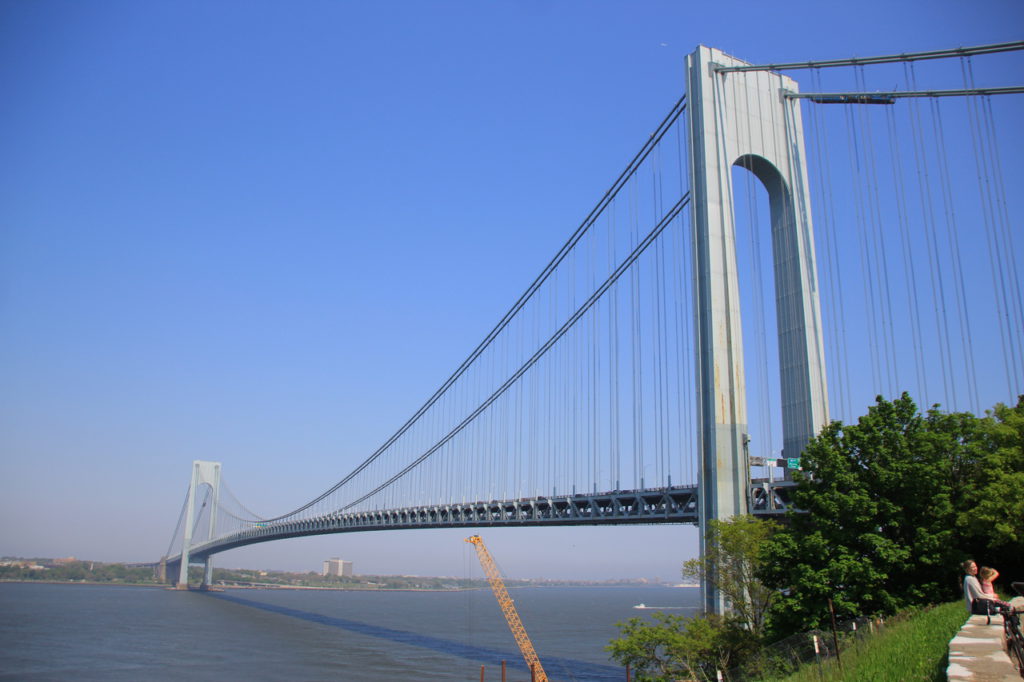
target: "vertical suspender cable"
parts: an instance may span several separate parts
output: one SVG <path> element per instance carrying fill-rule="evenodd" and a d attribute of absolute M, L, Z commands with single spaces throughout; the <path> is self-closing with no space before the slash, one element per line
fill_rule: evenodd
<path fill-rule="evenodd" d="M 874 391 L 881 391 L 882 383 L 877 347 L 879 336 L 874 286 L 876 281 L 875 274 L 872 267 L 873 263 L 868 254 L 864 210 L 864 204 L 862 180 L 863 176 L 857 130 L 851 109 L 847 108 L 843 111 L 846 115 L 851 165 L 850 170 L 855 197 L 855 214 L 862 267 L 865 275 L 862 279 L 864 294 L 864 303 L 867 310 L 868 335 L 867 344 L 870 354 L 873 381 L 872 386 Z"/>
<path fill-rule="evenodd" d="M 1019 266 L 1013 254 L 1017 253 L 1015 242 L 1015 234 L 1010 226 L 1005 185 L 992 105 L 992 97 L 986 96 L 981 99 L 984 127 L 989 152 L 987 156 L 992 166 L 993 183 L 996 202 L 996 214 L 1001 231 L 1001 237 L 1008 248 L 1002 250 L 1009 282 L 1009 306 L 1011 310 L 1011 335 L 1020 341 L 1024 339 L 1024 293 L 1019 275 Z M 1011 347 L 1010 352 L 1021 358 L 1019 343 L 1016 348 Z M 1017 374 L 1015 386 L 1019 389 L 1024 376 Z M 1015 395 L 1018 391 L 1011 387 L 1011 396 Z"/>
<path fill-rule="evenodd" d="M 912 99 L 909 103 L 911 115 L 911 129 L 914 146 L 925 238 L 929 259 L 932 297 L 937 331 L 936 336 L 943 382 L 943 399 L 945 405 L 951 405 L 951 386 L 952 362 L 949 347 L 949 328 L 946 312 L 945 283 L 938 254 L 935 232 L 935 225 L 926 147 L 923 137 L 924 129 L 916 102 Z M 904 64 L 905 76 L 909 86 L 912 90 L 916 89 L 916 78 L 912 64 Z M 934 402 L 929 398 L 927 402 Z"/>
<path fill-rule="evenodd" d="M 839 254 L 835 199 L 833 191 L 831 145 L 826 122 L 818 107 L 811 107 L 812 119 L 816 133 L 814 137 L 820 171 L 819 182 L 821 194 L 821 204 L 825 210 L 823 214 L 823 229 L 819 233 L 825 235 L 826 284 L 832 306 L 826 318 L 832 329 L 831 333 L 836 380 L 834 382 L 841 415 L 852 419 L 850 388 L 849 356 L 846 343 L 847 337 L 846 312 L 843 297 L 844 288 Z M 812 80 L 821 91 L 820 70 L 816 69 L 812 73 Z"/>
<path fill-rule="evenodd" d="M 579 476 L 582 418 L 582 398 L 581 387 L 584 366 L 582 360 L 583 356 L 581 350 L 581 333 L 582 325 L 577 325 L 568 334 L 567 352 L 569 356 L 568 370 L 569 374 L 569 408 L 571 412 L 571 428 L 569 432 L 569 446 L 570 450 L 569 471 L 570 489 L 572 493 L 576 493 Z M 576 307 L 579 274 L 575 266 L 575 257 L 571 275 L 571 281 L 570 310 Z"/>
<path fill-rule="evenodd" d="M 642 374 L 643 370 L 642 352 L 640 296 L 641 270 L 638 262 L 631 269 L 631 295 L 632 299 L 631 312 L 631 332 L 633 401 L 633 460 L 634 468 L 633 475 L 633 487 L 644 487 L 643 473 L 644 469 L 644 452 L 643 411 L 644 407 Z M 634 176 L 630 194 L 630 225 L 631 233 L 630 244 L 638 243 L 638 199 L 636 189 L 637 180 Z"/>
<path fill-rule="evenodd" d="M 892 162 L 898 225 L 901 239 L 905 281 L 909 294 L 907 298 L 908 305 L 917 383 L 917 392 L 918 400 L 925 400 L 928 394 L 923 339 L 921 328 L 916 271 L 910 237 L 910 232 L 906 193 L 899 141 L 893 107 L 886 107 L 888 138 L 887 143 L 892 152 L 890 156 Z"/>
<path fill-rule="evenodd" d="M 938 169 L 944 209 L 947 241 L 954 278 L 953 286 L 960 330 L 961 348 L 964 357 L 965 374 L 970 409 L 975 413 L 979 413 L 979 405 L 970 318 L 967 306 L 964 278 L 957 235 L 957 223 L 953 201 L 953 191 L 950 177 L 945 136 L 938 101 L 932 98 L 931 103 L 933 125 L 937 143 Z M 951 410 L 961 406 L 950 406 Z"/>
<path fill-rule="evenodd" d="M 619 287 L 617 283 L 611 290 L 609 329 L 610 356 L 609 379 L 609 408 L 611 416 L 609 424 L 609 436 L 611 444 L 609 450 L 612 489 L 616 490 L 620 488 L 621 475 L 619 377 L 620 366 L 619 323 Z M 616 209 L 609 213 L 609 269 L 613 268 L 617 255 L 617 235 Z"/>
<path fill-rule="evenodd" d="M 865 143 L 864 148 L 864 156 L 867 186 L 868 190 L 865 194 L 869 229 L 868 252 L 874 260 L 876 273 L 878 277 L 878 301 L 881 314 L 882 341 L 889 395 L 895 395 L 901 388 L 899 380 L 891 297 L 892 288 L 889 281 L 889 273 L 879 201 L 880 196 L 873 130 L 869 108 L 861 105 L 860 110 Z M 862 66 L 855 69 L 858 86 L 861 90 L 867 90 Z"/>
<path fill-rule="evenodd" d="M 682 482 L 689 484 L 697 483 L 694 456 L 696 446 L 692 423 L 695 409 L 690 398 L 694 389 L 694 382 L 689 368 L 694 361 L 693 349 L 687 344 L 684 350 L 685 339 L 690 339 L 688 320 L 693 318 L 688 304 L 691 299 L 686 294 L 685 282 L 692 281 L 687 276 L 691 256 L 686 248 L 686 239 L 690 232 L 681 223 L 675 242 L 677 246 L 673 254 L 675 291 L 676 339 L 676 367 L 677 411 L 679 415 L 679 437 L 682 472 L 685 476 Z M 677 120 L 676 126 L 677 156 L 680 194 L 684 193 L 686 184 L 682 122 Z"/>
<path fill-rule="evenodd" d="M 786 173 L 792 179 L 791 194 L 784 193 L 782 202 L 783 218 L 783 226 L 794 226 L 800 224 L 796 215 L 796 203 L 800 201 L 799 163 L 793 145 L 794 141 L 792 137 L 793 130 L 789 113 L 784 105 L 781 112 L 784 150 L 777 150 L 778 135 L 771 136 L 775 156 L 787 159 Z M 773 263 L 782 261 L 774 255 L 776 243 L 780 254 L 797 253 L 796 238 L 796 231 L 784 227 L 777 242 L 773 235 Z M 781 373 L 783 368 L 799 366 L 803 361 L 797 358 L 797 351 L 788 344 L 780 343 L 781 335 L 779 335 L 776 342 L 779 361 L 779 379 L 781 385 Z M 786 315 L 780 314 L 778 281 L 774 287 L 776 330 L 785 330 L 786 335 L 803 323 Z M 771 107 L 772 128 L 778 130 L 779 123 L 776 119 L 777 107 Z M 783 76 L 778 74 L 777 92 L 781 92 L 784 87 Z M 773 264 L 773 272 L 777 268 Z"/>
<path fill-rule="evenodd" d="M 765 283 L 767 276 L 763 268 L 764 263 L 763 228 L 760 217 L 759 195 L 757 191 L 752 169 L 746 167 L 745 179 L 748 214 L 748 232 L 752 265 L 751 276 L 753 287 L 753 305 L 755 313 L 755 331 L 756 359 L 759 388 L 758 395 L 760 417 L 759 446 L 764 456 L 770 457 L 775 443 L 771 405 L 771 383 L 768 369 L 770 365 L 767 342 L 770 333 L 767 322 L 769 305 L 765 295 Z M 757 100 L 761 136 L 765 138 L 762 98 Z M 744 88 L 745 103 L 749 111 L 749 88 Z M 776 312 L 776 338 L 781 324 Z M 770 219 L 768 240 L 771 245 L 771 222 Z M 768 251 L 774 255 L 774 248 Z M 778 290 L 772 286 L 772 291 Z"/>
<path fill-rule="evenodd" d="M 662 407 L 663 413 L 662 428 L 664 485 L 680 481 L 678 470 L 673 467 L 674 461 L 672 454 L 677 448 L 673 447 L 673 406 L 671 386 L 671 368 L 675 365 L 671 354 L 671 325 L 669 317 L 672 300 L 670 296 L 670 277 L 668 269 L 672 265 L 667 260 L 671 249 L 670 237 L 673 228 L 669 227 L 669 234 L 659 238 L 657 255 L 660 262 L 661 272 L 659 280 L 660 320 L 661 355 L 662 389 Z M 658 216 L 662 215 L 665 205 L 665 175 L 672 172 L 670 166 L 670 158 L 666 155 L 665 164 L 659 167 L 659 205 Z M 673 480 L 674 471 L 676 475 Z"/>
<path fill-rule="evenodd" d="M 1012 244 L 1012 235 L 1008 229 L 1004 231 L 1000 229 L 997 214 L 1006 215 L 1001 211 L 997 211 L 990 165 L 993 159 L 998 159 L 998 148 L 993 142 L 987 155 L 981 137 L 985 126 L 977 97 L 967 97 L 967 103 L 981 199 L 996 303 L 1007 388 L 1012 397 L 1014 390 L 1014 381 L 1019 382 L 1021 376 L 1019 343 L 1013 340 L 1022 338 L 1019 326 L 1014 320 L 1014 300 L 1019 301 L 1019 283 L 1015 277 L 1010 278 L 1010 266 L 1016 267 L 1011 256 L 1004 259 L 1004 254 L 1011 251 L 1006 247 Z M 969 59 L 961 59 L 961 67 L 966 87 L 974 87 L 972 64 Z M 1006 290 L 1008 279 L 1017 290 L 1016 298 Z"/>
<path fill-rule="evenodd" d="M 663 292 L 662 288 L 664 276 L 663 243 L 660 238 L 653 246 L 652 254 L 654 275 L 652 284 L 653 306 L 653 333 L 652 364 L 655 393 L 654 418 L 655 436 L 655 460 L 657 464 L 655 482 L 660 486 L 665 484 L 667 474 L 665 456 L 665 421 L 667 416 L 664 401 L 664 367 Z M 661 216 L 660 188 L 660 146 L 652 155 L 652 201 L 654 216 Z"/>
<path fill-rule="evenodd" d="M 588 481 L 591 486 L 592 492 L 597 493 L 599 475 L 600 455 L 600 448 L 598 444 L 599 414 L 599 380 L 600 366 L 598 348 L 599 335 L 602 307 L 607 306 L 607 299 L 603 299 L 601 304 L 596 306 L 592 314 L 587 347 L 590 358 L 590 371 L 589 394 L 590 413 L 588 422 L 590 474 Z M 597 238 L 591 241 L 592 246 L 589 262 L 589 287 L 592 291 L 597 285 L 596 276 L 597 256 Z"/>

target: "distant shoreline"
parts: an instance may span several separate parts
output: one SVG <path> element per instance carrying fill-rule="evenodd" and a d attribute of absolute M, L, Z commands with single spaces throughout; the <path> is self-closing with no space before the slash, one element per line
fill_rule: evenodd
<path fill-rule="evenodd" d="M 27 579 L 20 579 L 0 578 L 0 584 L 6 583 L 17 584 L 42 584 L 65 585 L 83 585 L 106 586 L 141 587 L 158 588 L 165 588 L 170 586 L 165 584 L 103 581 L 69 580 Z"/>
<path fill-rule="evenodd" d="M 454 592 L 485 591 L 491 588 L 486 586 L 447 588 L 376 588 L 285 585 L 227 585 L 215 584 L 211 588 L 216 591 L 233 590 L 304 590 L 331 591 L 372 592 Z M 173 589 L 173 585 L 162 583 L 145 583 L 79 580 L 15 579 L 0 578 L 0 583 L 104 586 L 127 587 L 142 587 L 158 589 Z M 655 587 L 674 588 L 695 588 L 699 585 L 645 585 L 639 584 L 598 584 L 522 585 L 508 586 L 509 590 L 527 589 L 580 588 L 601 588 L 610 589 Z M 194 587 L 190 587 L 190 591 L 200 591 Z"/>

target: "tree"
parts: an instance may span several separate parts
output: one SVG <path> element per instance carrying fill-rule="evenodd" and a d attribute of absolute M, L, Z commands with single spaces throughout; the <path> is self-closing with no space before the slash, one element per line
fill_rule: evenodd
<path fill-rule="evenodd" d="M 965 550 L 981 564 L 994 565 L 1007 577 L 1024 580 L 1024 396 L 1019 396 L 1016 406 L 997 405 L 980 420 L 967 445 L 969 456 L 961 471 L 962 493 L 957 509 L 956 525 L 962 535 Z"/>
<path fill-rule="evenodd" d="M 653 615 L 654 623 L 649 623 L 638 617 L 631 618 L 626 622 L 616 624 L 620 631 L 620 637 L 612 640 L 606 648 L 612 658 L 624 666 L 628 666 L 635 672 L 635 679 L 639 682 L 675 679 L 688 674 L 689 670 L 680 653 L 682 646 L 682 631 L 689 619 L 681 616 L 656 612 Z"/>
<path fill-rule="evenodd" d="M 892 403 L 880 397 L 856 426 L 833 422 L 810 442 L 803 455 L 794 502 L 802 512 L 791 516 L 789 526 L 770 542 L 773 561 L 763 574 L 771 585 L 789 588 L 773 612 L 774 624 L 786 632 L 823 625 L 828 613 L 828 599 L 832 598 L 837 612 L 851 615 L 891 613 L 916 603 L 926 603 L 949 590 L 949 568 L 956 563 L 953 505 L 951 501 L 952 439 L 937 437 L 906 393 Z"/>
<path fill-rule="evenodd" d="M 761 552 L 766 542 L 779 527 L 773 522 L 748 515 L 734 517 L 727 520 L 711 520 L 706 530 L 704 556 L 684 562 L 683 577 L 699 579 L 715 587 L 724 597 L 733 613 L 757 639 L 763 634 L 767 611 L 777 592 L 763 583 L 758 576 L 762 560 Z"/>
<path fill-rule="evenodd" d="M 890 614 L 905 608 L 956 598 L 959 588 L 957 565 L 967 552 L 990 547 L 983 538 L 991 538 L 1008 558 L 1010 549 L 1021 555 L 1024 467 L 1020 448 L 1024 431 L 1024 400 L 1012 409 L 1000 406 L 984 420 L 966 413 L 944 413 L 933 407 L 924 417 L 906 393 L 892 402 L 880 398 L 855 425 L 830 424 L 805 448 L 793 500 L 800 513 L 790 514 L 787 526 L 770 539 L 762 576 L 772 587 L 787 589 L 772 608 L 771 622 L 778 635 L 824 625 L 828 615 L 828 601 L 831 597 L 840 616 Z"/>
<path fill-rule="evenodd" d="M 622 665 L 629 665 L 634 672 L 637 682 L 667 682 L 682 679 L 715 680 L 717 671 L 735 666 L 756 649 L 757 641 L 738 619 L 713 614 L 692 618 L 655 611 L 652 623 L 636 617 L 618 625 L 621 636 L 611 641 L 606 648 L 612 658 Z"/>
<path fill-rule="evenodd" d="M 716 680 L 716 671 L 739 667 L 760 645 L 766 611 L 775 593 L 764 586 L 757 576 L 764 544 L 777 527 L 773 522 L 742 516 L 723 521 L 711 521 L 707 529 L 705 556 L 685 562 L 683 576 L 708 580 L 724 595 L 731 608 L 730 613 L 723 615 L 712 614 L 691 618 L 657 612 L 653 614 L 654 622 L 650 624 L 637 617 L 619 625 L 621 637 L 612 641 L 607 649 L 615 660 L 635 669 L 638 681 L 675 680 L 684 677 L 702 680 Z"/>

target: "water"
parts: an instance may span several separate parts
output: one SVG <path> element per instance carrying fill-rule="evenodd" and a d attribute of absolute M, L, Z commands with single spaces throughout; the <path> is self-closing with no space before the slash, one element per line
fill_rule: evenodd
<path fill-rule="evenodd" d="M 18 583 L 0 584 L 0 680 L 357 680 L 361 681 L 438 680 L 479 681 L 481 664 L 486 666 L 486 680 L 500 681 L 500 660 L 508 660 L 509 681 L 528 681 L 530 677 L 491 591 L 449 592 L 380 592 L 268 590 L 232 590 L 217 593 L 177 592 L 155 588 Z M 602 682 L 624 681 L 625 671 L 610 662 L 603 648 L 618 632 L 613 623 L 637 616 L 649 618 L 653 610 L 632 608 L 636 605 L 682 607 L 672 613 L 692 614 L 698 605 L 698 590 L 690 588 L 643 587 L 539 588 L 511 590 L 522 620 L 551 679 Z"/>

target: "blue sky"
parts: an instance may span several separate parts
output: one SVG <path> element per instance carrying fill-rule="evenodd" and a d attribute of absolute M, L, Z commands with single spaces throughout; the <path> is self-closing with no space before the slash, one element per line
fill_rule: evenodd
<path fill-rule="evenodd" d="M 4 0 L 0 2 L 0 460 L 0 554 L 144 561 L 164 554 L 194 459 L 220 460 L 232 491 L 258 513 L 279 514 L 309 499 L 348 472 L 409 416 L 480 340 L 575 228 L 682 92 L 684 56 L 701 43 L 753 62 L 776 62 L 904 52 L 1020 39 L 1024 10 L 1019 2 L 704 3 L 625 2 L 94 2 Z M 677 578 L 679 564 L 696 553 L 695 530 L 687 526 L 494 531 L 489 542 L 511 576 Z M 352 559 L 358 572 L 463 574 L 466 531 L 358 533 L 273 543 L 224 554 L 222 565 L 314 571 L 330 555 Z M 1003 75 L 1020 84 L 1021 71 Z"/>

